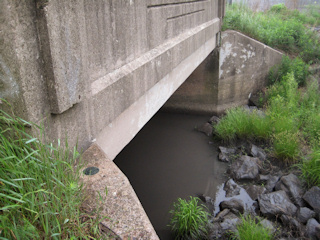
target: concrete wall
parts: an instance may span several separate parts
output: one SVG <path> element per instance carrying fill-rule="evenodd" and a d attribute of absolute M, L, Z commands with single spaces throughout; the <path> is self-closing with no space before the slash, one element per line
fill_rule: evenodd
<path fill-rule="evenodd" d="M 166 103 L 165 108 L 169 110 L 214 114 L 221 114 L 227 109 L 231 107 L 243 105 L 248 103 L 249 96 L 266 86 L 269 69 L 274 65 L 280 63 L 282 58 L 282 53 L 267 46 L 238 32 L 229 30 L 221 33 L 221 46 L 210 54 L 208 58 L 198 67 Z"/>
<path fill-rule="evenodd" d="M 100 0 L 96 1 L 74 0 L 24 0 L 20 1 L 2 0 L 0 4 L 0 78 L 0 96 L 12 102 L 15 112 L 26 119 L 38 123 L 44 123 L 47 137 L 51 141 L 68 137 L 71 147 L 78 141 L 80 148 L 86 149 L 95 139 L 111 160 L 125 146 L 180 85 L 216 46 L 216 36 L 220 29 L 222 17 L 224 13 L 224 0 Z"/>
<path fill-rule="evenodd" d="M 232 106 L 237 106 L 248 103 L 249 96 L 266 86 L 268 73 L 271 67 L 281 62 L 282 57 L 282 53 L 240 33 L 229 30 L 221 33 L 222 42 L 220 51 L 219 64 L 219 68 L 218 103 L 217 112 L 221 112 Z"/>

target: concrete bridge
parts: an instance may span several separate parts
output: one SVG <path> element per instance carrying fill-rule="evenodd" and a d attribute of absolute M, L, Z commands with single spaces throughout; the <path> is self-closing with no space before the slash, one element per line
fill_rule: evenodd
<path fill-rule="evenodd" d="M 71 146 L 78 142 L 81 148 L 85 149 L 95 140 L 105 152 L 109 158 L 113 159 L 144 125 L 163 105 L 176 90 L 216 47 L 218 43 L 222 16 L 224 15 L 224 0 L 102 0 L 96 1 L 30 0 L 20 1 L 2 0 L 0 4 L 1 73 L 0 96 L 10 101 L 18 115 L 28 120 L 44 125 L 47 138 L 52 141 L 67 137 Z"/>
<path fill-rule="evenodd" d="M 162 106 L 185 111 L 219 113 L 231 106 L 247 103 L 249 94 L 262 86 L 269 67 L 281 60 L 281 53 L 276 52 L 256 41 L 233 31 L 223 33 L 220 38 L 221 21 L 224 14 L 225 0 L 33 0 L 0 0 L 0 97 L 10 102 L 16 114 L 27 120 L 43 125 L 47 140 L 53 142 L 67 137 L 70 147 L 77 145 L 84 150 L 94 143 L 84 154 L 83 158 L 90 164 L 100 168 L 99 174 L 92 176 L 83 176 L 83 180 L 89 184 L 93 193 L 97 191 L 104 192 L 107 185 L 111 196 L 107 197 L 104 212 L 106 216 L 119 221 L 112 223 L 113 228 L 121 237 L 146 235 L 146 239 L 158 239 L 138 199 L 126 178 L 112 161 L 124 147 Z M 215 51 L 221 40 L 222 44 L 220 51 Z M 7 106 L 0 103 L 1 109 Z"/>

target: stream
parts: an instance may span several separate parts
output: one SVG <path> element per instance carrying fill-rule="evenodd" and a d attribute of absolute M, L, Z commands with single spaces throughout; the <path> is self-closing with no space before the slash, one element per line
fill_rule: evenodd
<path fill-rule="evenodd" d="M 212 139 L 193 129 L 208 120 L 210 116 L 189 115 L 185 114 L 171 113 L 160 111 L 153 117 L 137 135 L 121 152 L 114 161 L 129 179 L 149 218 L 161 240 L 169 240 L 174 239 L 168 226 L 170 220 L 170 216 L 169 212 L 173 204 L 178 198 L 189 199 L 189 196 L 194 196 L 203 195 L 215 198 L 217 188 L 226 180 L 225 173 L 227 165 L 217 160 L 218 151 L 218 144 L 212 143 Z"/>

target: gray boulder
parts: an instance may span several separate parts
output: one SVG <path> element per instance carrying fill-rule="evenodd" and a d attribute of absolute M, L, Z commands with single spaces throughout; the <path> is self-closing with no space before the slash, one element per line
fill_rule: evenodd
<path fill-rule="evenodd" d="M 220 152 L 218 157 L 220 161 L 225 162 L 230 162 L 230 156 L 236 153 L 236 149 L 232 148 L 227 148 L 220 146 L 219 148 Z"/>
<path fill-rule="evenodd" d="M 281 177 L 280 180 L 276 183 L 275 188 L 277 191 L 282 190 L 284 190 L 293 201 L 296 204 L 301 207 L 305 206 L 304 205 L 304 203 L 302 197 L 304 193 L 301 182 L 297 176 L 291 173 L 291 174 L 284 176 Z"/>
<path fill-rule="evenodd" d="M 315 186 L 310 189 L 304 194 L 303 199 L 313 208 L 315 212 L 319 214 L 320 212 L 320 188 L 316 186 Z"/>
<path fill-rule="evenodd" d="M 230 209 L 225 209 L 221 211 L 217 214 L 217 216 L 212 220 L 215 222 L 221 222 L 224 218 L 226 215 L 230 213 Z"/>
<path fill-rule="evenodd" d="M 231 231 L 235 232 L 237 224 L 241 221 L 239 217 L 238 217 L 234 214 L 230 212 L 230 213 L 225 216 L 223 221 L 220 223 L 221 229 L 224 231 L 222 232 L 227 232 Z"/>
<path fill-rule="evenodd" d="M 260 205 L 260 210 L 262 214 L 268 217 L 272 217 L 284 214 L 290 216 L 291 216 L 295 215 L 297 211 L 297 207 L 291 202 L 285 191 L 280 190 L 282 191 L 278 191 L 266 194 L 262 194 L 258 197 L 259 207 Z"/>
<path fill-rule="evenodd" d="M 207 136 L 211 136 L 212 134 L 213 128 L 211 124 L 209 123 L 205 123 L 203 124 L 197 128 L 198 131 L 203 133 L 207 135 Z"/>
<path fill-rule="evenodd" d="M 247 156 L 242 156 L 236 161 L 234 161 L 230 168 L 231 172 L 231 173 L 237 180 L 250 179 L 256 179 L 259 173 L 259 166 L 260 162 L 258 158 L 255 158 Z"/>
<path fill-rule="evenodd" d="M 297 215 L 297 220 L 302 223 L 305 224 L 306 224 L 308 220 L 315 217 L 316 215 L 316 213 L 310 209 L 306 207 L 303 207 L 299 209 Z"/>
<path fill-rule="evenodd" d="M 262 186 L 256 185 L 251 185 L 246 187 L 245 188 L 245 189 L 248 194 L 251 198 L 252 200 L 256 200 L 260 194 L 263 194 L 267 192 L 266 188 Z"/>
<path fill-rule="evenodd" d="M 262 219 L 264 220 L 260 221 L 260 224 L 264 227 L 268 229 L 269 229 L 272 234 L 276 232 L 276 226 L 275 228 L 274 223 L 266 219 Z"/>
<path fill-rule="evenodd" d="M 230 200 L 221 202 L 220 205 L 220 209 L 230 209 L 233 213 L 237 214 L 239 213 L 243 214 L 244 212 L 244 204 L 242 200 L 238 199 L 232 199 Z"/>
<path fill-rule="evenodd" d="M 220 120 L 220 118 L 216 116 L 212 116 L 209 120 L 208 122 L 211 124 L 218 124 Z"/>
<path fill-rule="evenodd" d="M 241 187 L 236 183 L 235 183 L 233 179 L 230 179 L 225 183 L 224 188 L 223 188 L 226 193 L 226 197 L 232 197 L 240 194 Z"/>
<path fill-rule="evenodd" d="M 290 216 L 285 215 L 281 215 L 281 217 L 280 218 L 283 224 L 284 225 L 290 227 L 290 229 L 297 231 L 300 231 L 301 227 L 301 224 L 294 218 Z"/>
<path fill-rule="evenodd" d="M 267 156 L 263 149 L 258 147 L 257 146 L 252 144 L 251 147 L 251 148 L 250 152 L 253 157 L 256 157 L 260 159 L 261 160 L 266 160 L 267 158 Z"/>
<path fill-rule="evenodd" d="M 313 218 L 312 218 L 308 220 L 306 227 L 306 234 L 309 239 L 313 239 L 315 240 L 320 239 L 319 236 L 319 231 L 318 233 L 319 227 L 319 223 Z"/>
<path fill-rule="evenodd" d="M 259 175 L 259 180 L 265 182 L 266 182 L 265 189 L 266 187 L 267 191 L 272 192 L 274 189 L 276 184 L 279 180 L 281 175 L 281 173 L 280 173 L 276 175 Z"/>

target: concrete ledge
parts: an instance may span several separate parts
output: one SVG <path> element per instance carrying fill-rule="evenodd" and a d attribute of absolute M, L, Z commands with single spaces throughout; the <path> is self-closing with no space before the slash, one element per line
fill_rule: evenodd
<path fill-rule="evenodd" d="M 96 142 L 112 161 L 117 155 L 133 138 L 140 130 L 163 105 L 176 90 L 194 70 L 208 55 L 216 46 L 216 40 L 215 36 L 202 45 L 189 56 L 185 59 L 170 72 L 159 81 L 133 104 L 124 111 L 106 127 L 99 134 Z"/>
<path fill-rule="evenodd" d="M 90 176 L 82 174 L 81 179 L 84 184 L 88 194 L 85 204 L 91 208 L 91 210 L 96 209 L 99 196 L 98 191 L 103 198 L 103 203 L 101 207 L 100 215 L 108 217 L 101 222 L 117 234 L 123 239 L 132 239 L 155 240 L 159 239 L 143 208 L 130 183 L 127 178 L 115 164 L 105 156 L 103 152 L 97 145 L 93 144 L 89 149 L 85 151 L 82 157 L 87 167 L 92 166 L 97 167 L 101 170 L 97 174 Z M 106 188 L 108 192 L 106 197 Z"/>

